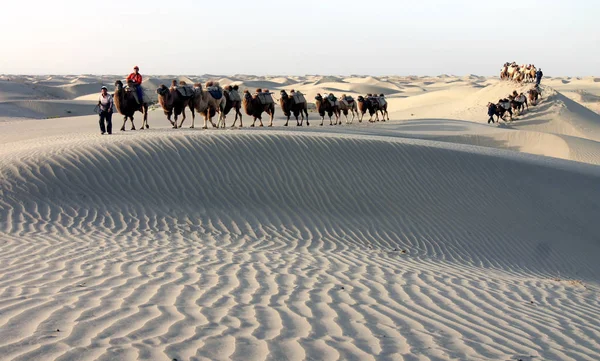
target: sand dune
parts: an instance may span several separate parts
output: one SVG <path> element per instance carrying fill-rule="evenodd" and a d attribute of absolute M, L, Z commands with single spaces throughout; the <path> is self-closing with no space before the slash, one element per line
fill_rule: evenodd
<path fill-rule="evenodd" d="M 387 93 L 392 122 L 370 124 L 365 122 L 318 128 L 317 114 L 310 112 L 311 127 L 284 127 L 279 106 L 274 129 L 171 129 L 162 111 L 149 112 L 150 130 L 99 136 L 96 115 L 83 115 L 93 105 L 100 76 L 1 77 L 0 82 L 0 238 L 0 360 L 415 360 L 600 360 L 600 287 L 598 206 L 600 171 L 599 115 L 584 107 L 599 88 L 592 78 L 547 80 L 542 102 L 511 123 L 488 126 L 484 105 L 521 88 L 494 78 L 442 76 L 438 77 L 264 77 L 207 75 L 194 76 L 146 76 L 146 92 L 175 78 L 203 82 L 209 79 L 236 82 L 247 88 L 299 89 L 311 100 L 315 93 L 330 90 L 356 95 L 368 92 Z M 62 118 L 41 120 L 58 112 Z"/>
<path fill-rule="evenodd" d="M 262 131 L 232 134 L 204 134 L 196 132 L 133 134 L 111 139 L 86 136 L 26 144 L 16 150 L 2 150 L 2 250 L 0 257 L 3 267 L 0 310 L 0 353 L 9 359 L 158 359 L 274 358 L 279 359 L 394 359 L 418 354 L 428 358 L 487 359 L 527 358 L 592 360 L 600 357 L 595 319 L 600 310 L 597 294 L 597 244 L 592 241 L 599 230 L 593 211 L 600 172 L 595 168 L 480 148 L 398 138 L 343 135 L 269 133 Z M 569 192 L 555 193 L 556 184 L 569 184 Z"/>

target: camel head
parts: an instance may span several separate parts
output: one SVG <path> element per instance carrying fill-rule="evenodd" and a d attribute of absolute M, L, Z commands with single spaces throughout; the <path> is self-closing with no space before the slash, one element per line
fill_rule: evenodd
<path fill-rule="evenodd" d="M 116 89 L 122 90 L 121 89 L 123 88 L 123 84 L 121 80 L 117 80 L 115 83 L 115 85 Z"/>
<path fill-rule="evenodd" d="M 244 100 L 248 101 L 249 103 L 252 99 L 252 96 L 248 90 L 246 90 L 248 89 L 244 90 Z"/>
<path fill-rule="evenodd" d="M 169 89 L 163 84 L 158 88 L 157 88 L 156 92 L 158 95 L 165 96 L 169 93 Z"/>
<path fill-rule="evenodd" d="M 288 97 L 288 95 L 285 90 L 280 90 L 280 94 L 282 99 L 287 99 Z"/>

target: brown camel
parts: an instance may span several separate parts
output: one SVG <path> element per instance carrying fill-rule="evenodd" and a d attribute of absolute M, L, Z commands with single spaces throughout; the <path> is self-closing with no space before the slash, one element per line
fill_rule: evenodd
<path fill-rule="evenodd" d="M 375 115 L 377 121 L 379 121 L 378 110 L 379 112 L 379 102 L 373 99 L 370 93 L 367 97 L 359 96 L 357 99 L 358 103 L 358 107 L 360 115 L 359 122 L 362 122 L 365 113 L 368 111 L 370 115 L 369 122 L 374 122 L 373 115 Z"/>
<path fill-rule="evenodd" d="M 297 126 L 302 126 L 306 115 L 306 123 L 309 127 L 308 114 L 308 108 L 307 103 L 303 96 L 298 92 L 297 95 L 292 89 L 292 93 L 289 96 L 285 90 L 281 90 L 280 93 L 281 97 L 279 100 L 280 106 L 284 114 L 288 118 L 284 126 L 288 126 L 289 121 L 292 114 L 293 114 L 297 122 Z M 305 101 L 301 101 L 302 98 Z"/>
<path fill-rule="evenodd" d="M 158 95 L 158 101 L 162 108 L 168 120 L 174 128 L 177 128 L 177 120 L 179 115 L 182 115 L 181 124 L 186 119 L 185 108 L 189 107 L 193 119 L 195 116 L 193 98 L 193 94 L 184 96 L 175 86 L 168 88 L 164 85 L 161 85 L 156 91 Z M 186 86 L 186 83 L 182 81 L 179 85 Z M 174 116 L 174 121 L 170 119 L 173 114 Z"/>
<path fill-rule="evenodd" d="M 225 119 L 228 113 L 233 109 L 235 110 L 235 119 L 232 126 L 234 128 L 239 116 L 240 123 L 240 127 L 243 127 L 241 107 L 241 98 L 238 92 L 239 88 L 237 84 L 233 86 L 229 85 L 224 88 L 224 94 L 226 101 L 225 106 L 223 112 L 223 118 Z"/>
<path fill-rule="evenodd" d="M 226 100 L 222 93 L 222 90 L 218 84 L 213 82 L 207 82 L 207 87 L 215 87 L 220 90 L 221 95 L 220 97 L 215 93 L 218 98 L 217 100 L 208 90 L 202 88 L 202 84 L 198 83 L 194 84 L 194 93 L 193 102 L 195 110 L 199 114 L 203 114 L 204 118 L 204 124 L 202 129 L 207 129 L 207 123 L 209 120 L 213 127 L 218 127 L 219 124 L 215 125 L 211 118 L 216 114 L 219 113 L 219 122 L 222 122 L 223 110 L 224 109 Z M 195 127 L 194 117 L 190 129 Z"/>
<path fill-rule="evenodd" d="M 346 96 L 346 94 L 343 94 L 339 103 L 340 110 L 346 118 L 346 124 L 351 124 L 354 120 L 359 114 L 357 103 L 351 96 Z M 352 114 L 352 118 L 349 122 L 348 115 L 350 113 Z"/>
<path fill-rule="evenodd" d="M 146 129 L 150 128 L 147 121 L 148 111 L 148 105 L 146 101 L 140 104 L 135 100 L 134 91 L 136 90 L 130 91 L 125 89 L 121 81 L 117 80 L 115 83 L 114 103 L 118 112 L 124 116 L 123 127 L 122 125 L 121 131 L 125 131 L 125 126 L 127 119 L 131 119 L 132 126 L 131 130 L 135 130 L 134 119 L 134 113 L 139 110 L 143 115 L 143 121 L 140 130 Z M 134 89 L 133 83 L 129 85 L 129 89 Z"/>
<path fill-rule="evenodd" d="M 335 100 L 330 101 L 329 97 L 323 98 L 319 92 L 315 98 L 316 102 L 316 107 L 317 111 L 321 117 L 322 121 L 320 125 L 322 126 L 325 118 L 326 113 L 329 117 L 330 121 L 330 125 L 337 125 L 342 123 L 340 119 L 341 113 L 339 105 L 339 101 Z M 335 114 L 335 123 L 332 123 L 332 118 Z"/>
<path fill-rule="evenodd" d="M 254 127 L 257 119 L 259 120 L 261 128 L 263 126 L 262 117 L 263 112 L 267 113 L 270 117 L 270 122 L 268 126 L 272 128 L 275 111 L 275 107 L 273 102 L 266 102 L 263 104 L 258 94 L 261 94 L 261 89 L 257 89 L 257 93 L 253 97 L 248 90 L 244 90 L 242 105 L 246 114 L 254 118 L 251 127 Z"/>
<path fill-rule="evenodd" d="M 533 106 L 537 105 L 538 101 L 538 98 L 541 99 L 541 90 L 540 92 L 537 88 L 533 88 L 528 91 L 528 97 L 530 102 Z"/>

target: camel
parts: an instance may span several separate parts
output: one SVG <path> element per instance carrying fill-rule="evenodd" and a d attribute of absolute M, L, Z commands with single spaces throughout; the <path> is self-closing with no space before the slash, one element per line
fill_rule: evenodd
<path fill-rule="evenodd" d="M 294 91 L 292 89 L 292 94 L 289 96 L 285 90 L 281 90 L 280 93 L 281 97 L 279 100 L 280 106 L 284 114 L 288 118 L 284 126 L 288 126 L 289 121 L 292 114 L 293 114 L 297 122 L 297 126 L 302 126 L 306 115 L 306 123 L 309 127 L 308 114 L 308 106 L 306 101 L 296 103 L 293 95 Z M 299 122 L 299 115 L 301 119 Z"/>
<path fill-rule="evenodd" d="M 316 102 L 316 107 L 317 111 L 322 118 L 321 125 L 322 127 L 325 117 L 326 113 L 329 117 L 330 121 L 330 125 L 337 125 L 342 123 L 340 119 L 341 113 L 338 100 L 334 104 L 328 99 L 329 97 L 324 98 L 318 93 L 315 98 Z M 335 123 L 332 123 L 332 118 L 335 114 Z"/>
<path fill-rule="evenodd" d="M 226 100 L 224 96 L 222 96 L 217 100 L 209 91 L 202 88 L 202 84 L 196 83 L 194 86 L 194 93 L 193 102 L 195 110 L 199 114 L 203 114 L 204 118 L 204 124 L 202 129 L 207 129 L 207 123 L 209 120 L 213 127 L 218 127 L 222 121 L 223 127 L 225 124 L 223 117 Z M 218 113 L 219 115 L 219 124 L 215 125 L 211 118 Z M 219 85 L 209 81 L 207 84 L 207 88 L 211 86 L 215 86 L 221 89 Z M 195 127 L 194 119 L 193 117 L 191 128 Z M 183 119 L 179 126 L 180 128 L 183 123 Z"/>
<path fill-rule="evenodd" d="M 514 81 L 518 83 L 522 83 L 525 78 L 525 72 L 523 68 L 517 68 L 514 72 L 512 79 Z"/>
<path fill-rule="evenodd" d="M 121 80 L 116 80 L 115 85 L 116 89 L 113 97 L 115 106 L 118 112 L 124 116 L 123 125 L 120 130 L 125 132 L 125 126 L 127 119 L 131 119 L 132 126 L 131 130 L 135 130 L 134 119 L 134 113 L 139 110 L 143 115 L 143 121 L 140 130 L 146 129 L 150 128 L 147 121 L 148 111 L 148 102 L 143 102 L 142 104 L 138 104 L 132 91 L 126 91 Z M 133 84 L 129 84 L 129 88 L 133 90 Z"/>
<path fill-rule="evenodd" d="M 535 106 L 538 102 L 538 98 L 542 99 L 541 98 L 541 90 L 540 92 L 537 88 L 533 88 L 528 91 L 528 97 L 531 104 Z"/>
<path fill-rule="evenodd" d="M 500 75 L 500 79 L 503 80 L 507 80 L 509 75 L 508 74 L 508 65 L 504 65 L 502 69 L 501 70 Z"/>
<path fill-rule="evenodd" d="M 526 70 L 526 81 L 529 82 L 534 82 L 536 78 L 537 68 L 536 70 L 535 66 L 533 66 Z"/>
<path fill-rule="evenodd" d="M 389 115 L 387 109 L 388 104 L 384 96 L 384 94 L 380 94 L 378 98 L 374 99 L 379 102 L 379 111 L 381 112 L 382 116 L 382 121 L 385 122 L 387 117 L 388 122 L 389 120 Z"/>
<path fill-rule="evenodd" d="M 189 107 L 193 119 L 195 116 L 193 99 L 194 100 L 193 95 L 183 96 L 176 87 L 167 88 L 163 83 L 156 91 L 158 95 L 158 101 L 162 108 L 168 120 L 174 128 L 178 128 L 177 121 L 178 117 L 181 113 L 182 117 L 181 124 L 186 120 L 185 108 Z M 182 81 L 179 85 L 186 86 L 186 83 Z M 174 115 L 174 121 L 170 120 L 172 115 Z"/>
<path fill-rule="evenodd" d="M 376 118 L 376 121 L 379 121 L 378 110 L 379 112 L 379 102 L 372 100 L 370 94 L 366 97 L 360 96 L 357 99 L 358 103 L 358 107 L 360 115 L 359 122 L 362 122 L 365 113 L 368 111 L 370 115 L 369 122 L 373 122 L 373 114 Z"/>
<path fill-rule="evenodd" d="M 340 105 L 340 110 L 344 115 L 346 118 L 346 124 L 351 124 L 354 120 L 355 118 L 359 116 L 359 113 L 357 103 L 351 96 L 346 96 L 346 94 L 343 94 L 341 98 Z M 352 119 L 350 122 L 348 119 L 348 114 L 351 113 L 352 115 Z"/>
<path fill-rule="evenodd" d="M 239 88 L 237 84 L 233 86 L 229 85 L 224 88 L 224 96 L 226 100 L 225 106 L 223 110 L 223 119 L 225 119 L 228 113 L 233 109 L 235 110 L 235 118 L 234 123 L 230 126 L 234 128 L 239 116 L 240 123 L 240 127 L 243 127 L 241 107 L 241 103 L 239 94 L 237 93 Z"/>
<path fill-rule="evenodd" d="M 257 89 L 257 93 L 253 97 L 248 90 L 244 90 L 242 105 L 246 114 L 254 118 L 251 127 L 254 127 L 257 119 L 258 119 L 260 123 L 260 127 L 263 127 L 262 116 L 263 112 L 267 113 L 270 117 L 270 122 L 268 126 L 272 128 L 275 111 L 275 107 L 273 102 L 263 104 L 259 98 L 258 94 L 259 94 L 263 91 L 261 89 Z"/>
<path fill-rule="evenodd" d="M 513 114 L 511 108 L 511 102 L 507 99 L 500 99 L 497 104 L 496 106 L 497 116 L 506 122 L 505 115 L 508 112 L 510 116 L 510 121 L 514 120 L 513 119 Z"/>

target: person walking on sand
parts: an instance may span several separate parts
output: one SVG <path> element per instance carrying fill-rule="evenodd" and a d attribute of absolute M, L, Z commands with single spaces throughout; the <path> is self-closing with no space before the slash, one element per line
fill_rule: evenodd
<path fill-rule="evenodd" d="M 536 73 L 536 86 L 539 86 L 542 78 L 543 77 L 543 73 L 541 67 Z"/>
<path fill-rule="evenodd" d="M 490 117 L 488 120 L 488 124 L 492 123 L 496 123 L 495 122 L 493 118 L 494 115 L 497 115 L 497 109 L 496 104 L 489 102 L 488 105 L 488 116 Z"/>
<path fill-rule="evenodd" d="M 141 85 L 142 83 L 142 76 L 139 72 L 139 68 L 138 66 L 134 66 L 133 70 L 135 71 L 126 78 L 127 82 L 131 81 L 134 83 L 136 99 L 139 105 L 143 103 L 143 93 Z"/>
<path fill-rule="evenodd" d="M 98 105 L 100 109 L 99 118 L 99 122 L 101 133 L 103 136 L 105 133 L 112 134 L 112 116 L 114 104 L 113 103 L 113 97 L 109 94 L 106 86 L 102 86 L 100 95 Z"/>

